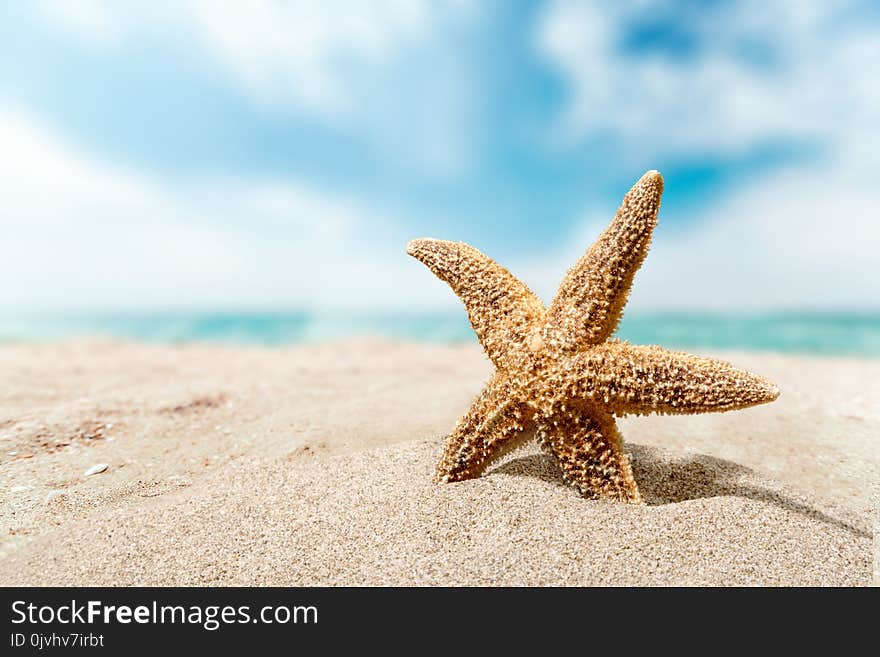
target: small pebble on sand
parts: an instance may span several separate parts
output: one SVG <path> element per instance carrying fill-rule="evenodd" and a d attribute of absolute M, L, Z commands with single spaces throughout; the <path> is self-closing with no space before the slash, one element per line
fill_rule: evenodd
<path fill-rule="evenodd" d="M 110 464 L 104 463 L 100 463 L 94 465 L 84 472 L 83 476 L 86 477 L 105 472 L 108 468 Z"/>
<path fill-rule="evenodd" d="M 51 502 L 56 499 L 67 496 L 67 491 L 62 489 L 55 490 L 51 490 L 46 496 L 44 502 L 47 503 Z"/>

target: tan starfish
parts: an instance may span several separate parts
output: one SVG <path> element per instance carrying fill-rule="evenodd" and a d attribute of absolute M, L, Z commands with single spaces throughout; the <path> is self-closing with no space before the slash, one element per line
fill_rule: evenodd
<path fill-rule="evenodd" d="M 626 195 L 609 227 L 567 274 L 549 308 L 507 270 L 468 244 L 431 239 L 412 240 L 406 252 L 424 263 L 462 299 L 477 336 L 497 371 L 448 438 L 437 471 L 437 480 L 451 482 L 480 476 L 489 462 L 529 436 L 533 428 L 542 447 L 556 458 L 566 479 L 586 496 L 638 503 L 642 500 L 614 416 L 655 413 L 686 414 L 735 410 L 775 400 L 780 392 L 770 381 L 721 361 L 650 346 L 636 346 L 611 338 L 621 318 L 635 274 L 647 254 L 660 203 L 664 182 L 658 171 L 648 171 Z"/>

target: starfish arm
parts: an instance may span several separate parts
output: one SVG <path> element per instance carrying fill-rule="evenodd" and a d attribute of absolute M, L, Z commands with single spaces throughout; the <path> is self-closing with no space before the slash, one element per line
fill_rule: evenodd
<path fill-rule="evenodd" d="M 567 372 L 566 380 L 571 382 L 569 392 L 572 398 L 604 405 L 617 415 L 658 413 L 665 414 L 687 414 L 735 410 L 773 401 L 779 396 L 779 389 L 766 378 L 736 368 L 724 361 L 668 350 L 655 346 L 634 346 L 623 342 L 611 341 L 571 357 L 560 369 Z"/>
<path fill-rule="evenodd" d="M 529 288 L 496 262 L 467 244 L 431 239 L 416 239 L 407 244 L 407 253 L 424 263 L 442 280 L 447 282 L 464 303 L 471 323 L 485 351 L 494 364 L 501 369 L 508 369 L 511 360 L 528 348 L 528 341 L 542 325 L 545 312 L 544 304 Z"/>
<path fill-rule="evenodd" d="M 551 453 L 559 463 L 565 480 L 579 489 L 584 497 L 611 499 L 633 503 L 641 503 L 641 497 L 633 475 L 629 457 L 623 446 L 622 438 L 611 415 L 596 408 L 584 412 L 583 408 L 566 410 L 562 408 L 537 421 L 537 436 L 543 448 Z"/>
<path fill-rule="evenodd" d="M 502 375 L 496 374 L 474 402 L 466 415 L 460 419 L 452 433 L 448 436 L 441 459 L 436 470 L 436 480 L 445 482 L 458 481 L 478 477 L 490 462 L 508 450 L 518 445 L 532 424 L 531 412 L 525 405 L 511 399 Z"/>
<path fill-rule="evenodd" d="M 572 353 L 590 345 L 599 344 L 611 336 L 620 321 L 635 274 L 647 255 L 653 230 L 656 225 L 663 185 L 662 176 L 656 171 L 648 171 L 626 195 L 612 222 L 581 259 L 569 270 L 547 312 L 547 319 L 544 331 L 544 343 L 558 353 Z"/>

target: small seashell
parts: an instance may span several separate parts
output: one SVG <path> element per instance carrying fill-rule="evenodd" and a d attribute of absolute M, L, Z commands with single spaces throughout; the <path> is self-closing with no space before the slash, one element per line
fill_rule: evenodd
<path fill-rule="evenodd" d="M 109 468 L 109 464 L 105 463 L 99 463 L 92 466 L 84 472 L 83 477 L 87 477 L 104 472 Z"/>

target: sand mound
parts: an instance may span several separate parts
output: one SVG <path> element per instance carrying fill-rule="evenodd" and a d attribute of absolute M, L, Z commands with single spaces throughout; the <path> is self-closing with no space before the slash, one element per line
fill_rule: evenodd
<path fill-rule="evenodd" d="M 639 507 L 584 500 L 561 482 L 554 463 L 531 446 L 515 452 L 482 479 L 451 485 L 431 484 L 431 472 L 439 444 L 433 440 L 329 458 L 303 455 L 215 476 L 196 487 L 163 496 L 135 509 L 120 509 L 66 525 L 31 542 L 0 564 L 0 583 L 7 585 L 554 585 L 753 584 L 850 585 L 871 583 L 872 536 L 865 522 L 835 505 L 798 495 L 729 461 L 632 445 L 635 471 L 648 504 Z"/>

